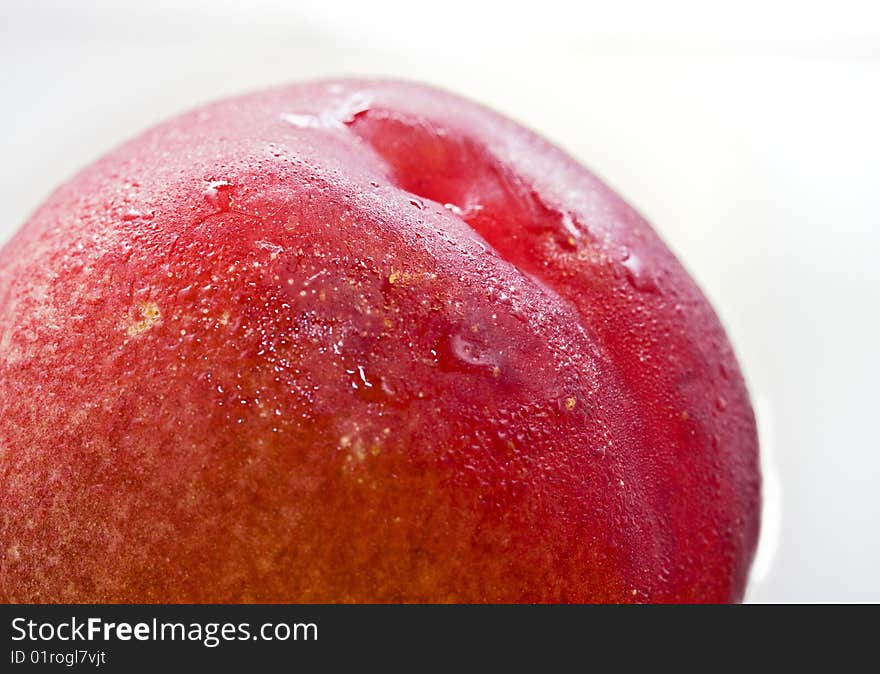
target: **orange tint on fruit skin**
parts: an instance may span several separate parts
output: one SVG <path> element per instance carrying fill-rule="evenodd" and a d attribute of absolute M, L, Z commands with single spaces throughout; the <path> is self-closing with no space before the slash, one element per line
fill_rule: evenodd
<path fill-rule="evenodd" d="M 427 87 L 400 82 L 344 80 L 288 87 L 208 105 L 155 128 L 96 163 L 56 191 L 0 252 L 0 602 L 595 602 L 740 601 L 758 534 L 760 492 L 755 425 L 746 390 L 722 327 L 699 290 L 643 219 L 583 167 L 530 132 L 480 106 Z"/>

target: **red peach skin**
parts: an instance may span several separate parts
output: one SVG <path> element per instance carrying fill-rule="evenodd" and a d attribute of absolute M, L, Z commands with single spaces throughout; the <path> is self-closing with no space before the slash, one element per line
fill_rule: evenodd
<path fill-rule="evenodd" d="M 741 601 L 759 530 L 760 481 L 755 423 L 743 379 L 723 329 L 701 292 L 644 219 L 580 164 L 530 131 L 480 106 L 426 86 L 390 81 L 344 80 L 291 86 L 208 105 L 156 127 L 102 159 L 59 188 L 0 252 L 0 602 L 726 602 Z"/>

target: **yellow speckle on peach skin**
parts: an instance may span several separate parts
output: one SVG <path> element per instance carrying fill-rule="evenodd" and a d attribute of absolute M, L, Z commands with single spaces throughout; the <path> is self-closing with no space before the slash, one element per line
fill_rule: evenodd
<path fill-rule="evenodd" d="M 141 316 L 141 320 L 135 322 L 127 326 L 126 333 L 130 336 L 134 336 L 142 333 L 150 329 L 161 320 L 161 313 L 158 306 L 155 302 L 145 302 L 140 305 Z"/>

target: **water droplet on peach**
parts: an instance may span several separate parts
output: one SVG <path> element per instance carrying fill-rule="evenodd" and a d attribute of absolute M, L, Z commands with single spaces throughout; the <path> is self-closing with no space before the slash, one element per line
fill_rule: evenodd
<path fill-rule="evenodd" d="M 222 212 L 228 211 L 230 207 L 230 197 L 231 185 L 228 181 L 222 180 L 218 180 L 209 182 L 203 193 L 208 203 L 217 208 Z"/>
<path fill-rule="evenodd" d="M 627 279 L 632 286 L 639 291 L 656 293 L 659 289 L 655 278 L 651 271 L 647 267 L 641 257 L 630 251 L 625 254 L 622 264 L 626 272 Z"/>
<path fill-rule="evenodd" d="M 470 336 L 461 334 L 456 334 L 451 339 L 450 345 L 452 354 L 461 362 L 471 365 L 487 367 L 492 367 L 496 366 L 495 359 L 495 355 L 491 349 L 487 346 L 474 339 Z"/>

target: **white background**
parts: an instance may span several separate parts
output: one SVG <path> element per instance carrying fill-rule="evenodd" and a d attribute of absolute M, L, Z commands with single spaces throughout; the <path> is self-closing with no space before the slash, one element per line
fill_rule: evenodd
<path fill-rule="evenodd" d="M 58 183 L 117 144 L 166 117 L 218 97 L 305 78 L 358 73 L 407 77 L 436 83 L 482 101 L 514 117 L 568 149 L 606 179 L 649 218 L 713 300 L 740 355 L 760 416 L 770 510 L 765 518 L 765 539 L 749 592 L 752 601 L 880 601 L 880 443 L 878 437 L 880 238 L 880 22 L 871 2 L 741 2 L 651 1 L 502 3 L 278 2 L 247 0 L 116 2 L 0 1 L 0 242 L 5 241 Z"/>

